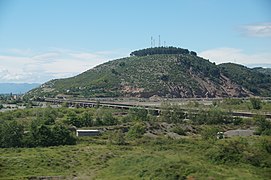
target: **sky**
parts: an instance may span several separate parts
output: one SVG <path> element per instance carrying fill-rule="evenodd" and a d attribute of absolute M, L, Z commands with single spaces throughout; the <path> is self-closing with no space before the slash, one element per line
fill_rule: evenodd
<path fill-rule="evenodd" d="M 174 46 L 196 51 L 198 55 L 218 64 L 228 62 L 241 64 L 251 67 L 261 66 L 266 67 L 271 67 L 271 0 L 162 0 L 31 0 L 0 0 L 0 82 L 31 83 L 43 83 L 52 79 L 70 77 L 78 74 L 106 61 L 129 56 L 130 52 L 151 46 L 151 36 L 155 39 L 156 46 L 159 46 L 159 34 L 161 39 L 160 45 Z"/>

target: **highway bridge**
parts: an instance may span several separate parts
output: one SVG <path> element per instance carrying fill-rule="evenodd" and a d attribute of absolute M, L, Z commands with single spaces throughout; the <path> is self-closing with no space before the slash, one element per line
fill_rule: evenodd
<path fill-rule="evenodd" d="M 85 107 L 83 108 L 92 107 L 105 107 L 121 109 L 141 108 L 151 111 L 158 115 L 161 113 L 160 103 L 152 104 L 153 105 L 147 104 L 145 104 L 141 102 L 134 103 L 122 102 L 115 102 L 103 101 L 83 100 L 63 99 L 50 98 L 46 98 L 45 101 L 54 104 L 59 104 L 66 103 L 70 107 Z M 241 117 L 252 117 L 256 115 L 255 113 L 247 112 L 240 112 L 234 111 L 229 113 L 234 116 Z M 187 113 L 187 112 L 192 110 L 192 111 L 196 113 L 200 109 L 182 108 L 183 111 Z M 265 117 L 271 119 L 271 114 L 267 113 L 269 114 L 264 114 Z"/>

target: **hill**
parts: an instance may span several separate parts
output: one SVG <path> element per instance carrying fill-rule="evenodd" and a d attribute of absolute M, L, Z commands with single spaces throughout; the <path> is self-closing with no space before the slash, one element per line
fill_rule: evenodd
<path fill-rule="evenodd" d="M 115 60 L 107 62 L 74 77 L 63 79 L 52 80 L 44 84 L 39 88 L 33 90 L 28 93 L 31 97 L 37 96 L 41 97 L 53 97 L 59 94 L 66 94 L 85 97 L 150 97 L 155 95 L 162 97 L 183 97 L 187 98 L 198 97 L 245 97 L 254 95 L 261 96 L 271 96 L 271 78 L 269 74 L 263 73 L 246 67 L 241 65 L 233 64 L 224 64 L 218 65 L 200 57 L 194 52 L 179 48 L 172 48 L 177 51 L 171 51 L 172 47 L 168 48 L 162 47 L 160 48 L 150 48 L 132 52 L 130 57 Z"/>
<path fill-rule="evenodd" d="M 8 93 L 19 94 L 24 93 L 30 90 L 39 86 L 41 84 L 33 83 L 0 83 L 0 94 L 10 94 Z"/>
<path fill-rule="evenodd" d="M 257 67 L 252 69 L 255 71 L 256 71 L 269 75 L 271 75 L 271 68 L 267 68 Z"/>

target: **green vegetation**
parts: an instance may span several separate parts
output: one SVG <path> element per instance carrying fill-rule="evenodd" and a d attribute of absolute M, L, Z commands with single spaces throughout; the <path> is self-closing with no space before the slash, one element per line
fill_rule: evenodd
<path fill-rule="evenodd" d="M 162 138 L 157 139 L 143 138 L 139 141 L 133 142 L 129 145 L 99 144 L 102 142 L 96 141 L 85 143 L 81 143 L 75 146 L 64 146 L 45 148 L 28 148 L 6 149 L 0 149 L 1 156 L 0 163 L 0 169 L 1 179 L 19 179 L 33 177 L 48 176 L 69 178 L 90 179 L 153 179 L 185 179 L 189 178 L 204 179 L 212 178 L 221 179 L 233 178 L 240 179 L 270 179 L 270 152 L 268 153 L 262 143 L 268 140 L 265 138 L 250 138 L 248 144 L 248 139 L 238 139 L 216 141 L 214 144 L 207 141 L 197 139 L 177 140 Z M 268 146 L 270 147 L 270 138 Z"/>
<path fill-rule="evenodd" d="M 271 125 L 270 120 L 260 115 L 247 119 L 233 117 L 227 112 L 219 107 L 224 105 L 236 107 L 243 106 L 243 101 L 227 99 L 223 102 L 217 101 L 207 109 L 196 103 L 190 103 L 202 109 L 197 113 L 192 110 L 185 113 L 180 105 L 163 102 L 160 116 L 155 116 L 152 112 L 139 107 L 128 110 L 97 108 L 35 108 L 5 112 L 0 113 L 0 141 L 1 145 L 0 152 L 0 179 L 21 179 L 38 178 L 42 176 L 69 179 L 75 178 L 82 179 L 214 179 L 270 179 L 271 163 L 271 138 L 270 133 Z M 216 139 L 217 132 L 233 129 L 243 128 L 254 127 L 258 135 L 250 137 L 235 137 L 227 139 Z M 74 137 L 73 125 L 85 129 L 98 129 L 102 131 L 101 136 L 89 137 Z M 261 101 L 262 109 L 254 111 L 261 111 L 266 105 Z M 251 105 L 252 101 L 244 102 Z"/>
<path fill-rule="evenodd" d="M 222 73 L 231 79 L 231 80 L 247 89 L 256 95 L 267 96 L 271 96 L 271 76 L 268 74 L 263 72 L 248 68 L 244 66 L 236 64 L 230 63 L 226 63 L 224 64 L 220 64 L 219 67 L 220 68 Z"/>
<path fill-rule="evenodd" d="M 152 48 L 149 48 L 135 51 L 130 54 L 132 56 L 145 56 L 157 54 L 184 54 L 186 55 L 188 54 L 195 55 L 196 57 L 197 53 L 193 51 L 191 51 L 191 52 L 187 49 L 172 47 L 156 47 Z"/>
<path fill-rule="evenodd" d="M 63 79 L 50 81 L 35 89 L 29 92 L 24 98 L 35 98 L 54 97 L 59 94 L 63 94 L 72 96 L 87 97 L 144 97 L 148 98 L 154 95 L 170 98 L 179 97 L 183 97 L 187 98 L 194 97 L 247 97 L 251 95 L 264 96 L 270 96 L 271 78 L 269 74 L 265 73 L 235 64 L 226 64 L 216 65 L 208 60 L 199 57 L 185 49 L 177 48 L 168 48 L 160 47 L 141 50 L 133 52 L 133 56 L 107 62 L 74 77 Z"/>

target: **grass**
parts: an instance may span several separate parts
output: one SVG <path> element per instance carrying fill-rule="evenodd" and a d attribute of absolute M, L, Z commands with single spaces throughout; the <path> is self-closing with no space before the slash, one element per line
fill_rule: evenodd
<path fill-rule="evenodd" d="M 205 152 L 211 146 L 210 142 L 192 138 L 181 140 L 174 140 L 163 138 L 153 139 L 143 138 L 129 142 L 129 145 L 121 146 L 103 143 L 103 140 L 96 139 L 95 141 L 80 141 L 83 143 L 73 146 L 65 146 L 42 148 L 20 148 L 0 149 L 1 158 L 0 159 L 0 179 L 26 179 L 30 177 L 49 176 L 54 176 L 61 177 L 68 179 L 75 177 L 79 179 L 184 179 L 188 178 L 205 179 L 271 179 L 270 168 L 261 168 L 246 164 L 239 163 L 223 164 L 216 164 L 212 162 L 205 156 Z"/>

